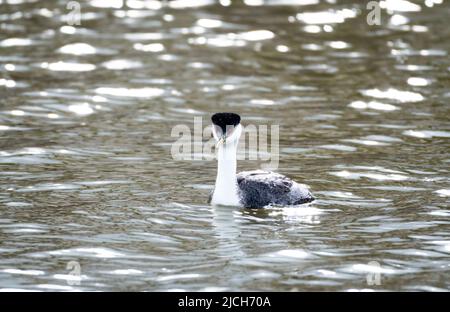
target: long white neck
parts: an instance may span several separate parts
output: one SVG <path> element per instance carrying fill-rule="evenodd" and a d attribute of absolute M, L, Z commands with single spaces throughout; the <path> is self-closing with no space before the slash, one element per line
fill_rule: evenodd
<path fill-rule="evenodd" d="M 237 206 L 241 206 L 238 194 L 238 187 L 236 173 L 237 162 L 236 158 L 237 148 L 237 142 L 229 142 L 220 145 L 218 151 L 218 169 L 214 192 L 212 198 L 212 204 L 220 205 Z"/>

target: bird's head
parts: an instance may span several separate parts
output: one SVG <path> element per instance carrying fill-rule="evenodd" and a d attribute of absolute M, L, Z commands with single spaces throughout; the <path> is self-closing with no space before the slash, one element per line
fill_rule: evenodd
<path fill-rule="evenodd" d="M 238 114 L 225 112 L 223 113 L 218 113 L 214 114 L 211 118 L 213 125 L 212 132 L 214 137 L 217 143 L 216 148 L 223 144 L 236 143 L 238 142 L 242 131 L 242 127 L 240 123 L 241 118 Z"/>

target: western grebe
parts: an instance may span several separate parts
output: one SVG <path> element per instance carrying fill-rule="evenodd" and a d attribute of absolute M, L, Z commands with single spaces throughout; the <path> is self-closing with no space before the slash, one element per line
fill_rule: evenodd
<path fill-rule="evenodd" d="M 304 185 L 299 184 L 283 175 L 277 173 L 259 170 L 241 172 L 236 175 L 237 159 L 237 148 L 242 129 L 240 122 L 241 119 L 239 115 L 234 113 L 216 113 L 211 118 L 213 125 L 212 131 L 214 137 L 217 142 L 216 148 L 218 149 L 218 165 L 217 176 L 214 189 L 210 197 L 210 202 L 215 205 L 242 206 L 248 208 L 261 208 L 268 205 L 294 205 L 301 204 L 313 201 L 314 199 L 308 188 Z"/>

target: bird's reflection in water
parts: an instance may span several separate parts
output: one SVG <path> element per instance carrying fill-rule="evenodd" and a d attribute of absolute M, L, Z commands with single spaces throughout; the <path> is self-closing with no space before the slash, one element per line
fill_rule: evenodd
<path fill-rule="evenodd" d="M 266 221 L 271 220 L 275 223 L 280 222 L 282 223 L 297 224 L 300 226 L 305 224 L 310 225 L 320 224 L 320 216 L 324 214 L 325 210 L 314 207 L 313 204 L 306 204 L 302 205 L 285 207 L 269 207 L 262 209 L 242 209 L 242 215 L 247 216 L 249 221 Z"/>
<path fill-rule="evenodd" d="M 241 236 L 243 232 L 254 231 L 258 231 L 269 225 L 282 224 L 299 227 L 306 226 L 313 226 L 321 223 L 320 216 L 324 214 L 324 210 L 314 207 L 310 204 L 305 205 L 289 207 L 270 207 L 262 209 L 247 209 L 225 206 L 212 206 L 213 220 L 213 225 L 216 236 L 218 239 L 218 249 L 221 256 L 234 260 L 241 259 L 247 255 L 243 244 L 249 242 L 244 242 Z M 281 238 L 278 234 L 277 239 Z"/>
<path fill-rule="evenodd" d="M 307 206 L 303 207 L 285 207 L 274 209 L 268 213 L 273 217 L 281 217 L 284 222 L 301 224 L 315 225 L 321 223 L 320 216 L 325 213 L 324 210 L 316 208 L 312 206 Z"/>
<path fill-rule="evenodd" d="M 216 237 L 218 238 L 218 251 L 220 256 L 229 258 L 230 260 L 242 258 L 246 255 L 241 245 L 239 238 L 241 231 L 239 223 L 236 219 L 241 209 L 236 207 L 232 207 L 219 205 L 212 205 L 213 219 L 213 225 Z"/>

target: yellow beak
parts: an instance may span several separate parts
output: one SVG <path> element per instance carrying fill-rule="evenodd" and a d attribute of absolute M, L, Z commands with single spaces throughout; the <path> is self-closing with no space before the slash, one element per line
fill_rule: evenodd
<path fill-rule="evenodd" d="M 221 145 L 225 143 L 226 141 L 226 137 L 224 136 L 222 136 L 216 144 L 216 149 Z"/>

